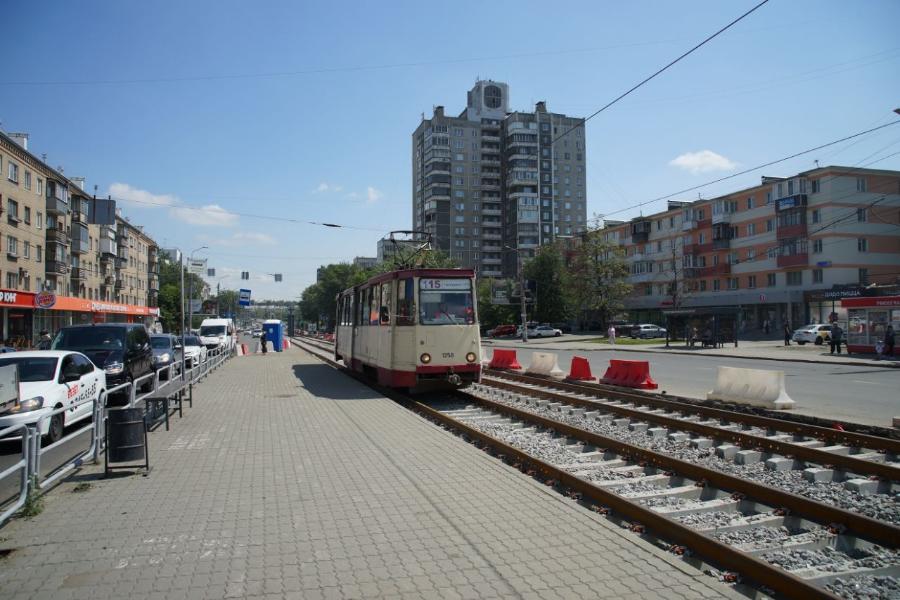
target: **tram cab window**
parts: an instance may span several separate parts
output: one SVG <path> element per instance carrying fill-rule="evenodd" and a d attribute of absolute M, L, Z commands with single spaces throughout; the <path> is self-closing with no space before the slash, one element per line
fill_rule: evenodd
<path fill-rule="evenodd" d="M 384 325 L 390 324 L 391 290 L 392 282 L 385 282 L 380 287 L 381 295 L 380 302 L 380 323 Z"/>
<path fill-rule="evenodd" d="M 420 323 L 424 325 L 430 325 L 475 324 L 475 311 L 471 283 L 470 279 L 428 279 L 422 278 L 420 282 Z"/>
<path fill-rule="evenodd" d="M 399 325 L 411 325 L 415 323 L 414 283 L 412 278 L 407 278 L 398 280 L 397 301 L 397 318 L 396 323 Z"/>

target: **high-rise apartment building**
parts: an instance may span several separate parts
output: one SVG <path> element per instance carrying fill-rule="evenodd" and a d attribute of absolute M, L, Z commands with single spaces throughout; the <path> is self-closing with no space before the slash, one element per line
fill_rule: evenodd
<path fill-rule="evenodd" d="M 533 112 L 510 112 L 508 84 L 480 79 L 469 92 L 466 109 L 456 117 L 446 115 L 443 106 L 435 107 L 431 118 L 423 120 L 412 135 L 413 199 L 413 229 L 430 233 L 436 247 L 447 253 L 463 266 L 475 269 L 480 276 L 513 277 L 516 273 L 518 260 L 532 257 L 539 246 L 583 231 L 586 224 L 585 142 L 583 120 L 547 111 L 546 102 L 538 102 Z"/>

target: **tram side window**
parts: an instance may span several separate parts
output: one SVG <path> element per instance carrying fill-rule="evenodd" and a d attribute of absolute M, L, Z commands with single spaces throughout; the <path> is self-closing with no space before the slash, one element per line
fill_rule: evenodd
<path fill-rule="evenodd" d="M 369 299 L 369 324 L 377 326 L 379 323 L 379 306 L 380 296 L 378 287 L 375 286 L 368 289 Z"/>
<path fill-rule="evenodd" d="M 385 325 L 390 324 L 391 292 L 391 287 L 393 282 L 385 282 L 381 286 L 380 323 Z"/>
<path fill-rule="evenodd" d="M 415 322 L 414 285 L 412 278 L 398 280 L 397 307 L 397 325 L 413 325 Z"/>

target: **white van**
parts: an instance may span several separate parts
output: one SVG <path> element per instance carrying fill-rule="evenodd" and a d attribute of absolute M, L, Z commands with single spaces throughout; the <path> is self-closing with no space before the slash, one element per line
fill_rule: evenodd
<path fill-rule="evenodd" d="M 208 349 L 225 348 L 229 351 L 234 349 L 236 338 L 236 330 L 232 319 L 228 318 L 209 318 L 202 321 L 199 334 L 201 339 L 201 343 Z"/>

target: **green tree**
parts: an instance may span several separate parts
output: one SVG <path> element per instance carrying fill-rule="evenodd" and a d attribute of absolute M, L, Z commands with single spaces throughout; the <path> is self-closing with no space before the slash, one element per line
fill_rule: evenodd
<path fill-rule="evenodd" d="M 535 306 L 533 313 L 533 319 L 540 322 L 552 323 L 566 320 L 570 314 L 568 279 L 565 262 L 561 247 L 555 244 L 541 246 L 535 257 L 526 262 L 524 267 L 526 279 L 536 283 Z"/>
<path fill-rule="evenodd" d="M 300 310 L 302 318 L 308 321 L 323 325 L 328 329 L 333 328 L 336 308 L 336 295 L 342 291 L 366 280 L 370 273 L 354 265 L 347 263 L 339 263 L 325 266 L 321 271 L 319 281 L 305 289 L 301 295 Z"/>
<path fill-rule="evenodd" d="M 481 278 L 477 280 L 476 289 L 478 316 L 479 322 L 482 327 L 492 328 L 502 324 L 511 324 L 518 323 L 518 307 L 506 304 L 494 304 L 492 296 L 492 285 L 499 285 L 499 282 L 485 278 Z"/>
<path fill-rule="evenodd" d="M 627 281 L 629 271 L 624 259 L 624 249 L 620 246 L 605 241 L 599 231 L 592 230 L 585 233 L 573 253 L 569 269 L 569 282 L 568 289 L 582 326 L 592 320 L 598 320 L 605 324 L 616 314 L 624 309 L 624 299 L 630 294 L 632 286 Z"/>
<path fill-rule="evenodd" d="M 158 299 L 160 311 L 160 318 L 164 331 L 171 333 L 181 333 L 181 272 L 182 266 L 178 263 L 163 258 L 160 262 L 160 289 Z M 184 275 L 185 295 L 191 280 L 195 290 L 202 289 L 205 284 L 200 276 L 190 273 L 184 267 Z"/>

